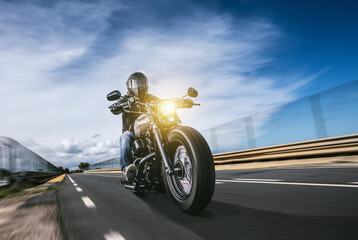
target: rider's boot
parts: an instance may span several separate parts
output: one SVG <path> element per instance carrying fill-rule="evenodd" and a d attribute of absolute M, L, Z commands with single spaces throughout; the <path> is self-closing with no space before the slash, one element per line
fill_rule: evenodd
<path fill-rule="evenodd" d="M 137 169 L 137 167 L 133 164 L 128 165 L 125 169 L 125 173 L 126 179 L 128 181 L 134 180 L 136 175 Z"/>

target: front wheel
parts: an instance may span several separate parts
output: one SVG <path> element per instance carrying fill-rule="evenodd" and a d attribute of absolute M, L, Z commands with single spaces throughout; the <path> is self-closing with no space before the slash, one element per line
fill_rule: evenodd
<path fill-rule="evenodd" d="M 198 131 L 190 127 L 180 126 L 171 131 L 168 136 L 168 157 L 171 163 L 171 166 L 175 169 L 175 173 L 171 177 L 166 173 L 164 165 L 163 168 L 163 176 L 166 189 L 170 197 L 181 211 L 191 214 L 195 214 L 201 212 L 209 203 L 213 195 L 215 184 L 215 169 L 212 154 L 206 141 Z"/>

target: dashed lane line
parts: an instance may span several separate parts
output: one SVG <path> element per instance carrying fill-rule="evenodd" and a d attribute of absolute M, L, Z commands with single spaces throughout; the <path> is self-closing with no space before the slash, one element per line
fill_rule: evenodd
<path fill-rule="evenodd" d="M 125 240 L 125 239 L 119 232 L 111 231 L 110 232 L 104 235 L 105 240 Z M 85 196 L 83 196 L 82 199 L 85 204 L 88 208 L 93 208 L 97 207 L 95 205 L 89 197 Z M 79 192 L 83 192 L 83 190 L 74 182 L 70 176 L 68 176 L 71 181 L 76 188 L 77 191 Z"/>
<path fill-rule="evenodd" d="M 350 184 L 358 184 L 358 182 L 350 182 Z"/>
<path fill-rule="evenodd" d="M 72 183 L 75 183 L 69 175 L 68 176 L 69 178 Z"/>
<path fill-rule="evenodd" d="M 105 240 L 125 240 L 125 239 L 119 232 L 111 231 L 110 232 L 104 235 Z"/>
<path fill-rule="evenodd" d="M 292 185 L 309 186 L 313 186 L 330 187 L 334 187 L 353 188 L 358 188 L 358 185 L 346 184 L 333 184 L 315 183 L 311 183 L 293 182 L 282 182 L 264 181 L 253 181 L 235 180 L 230 180 L 220 179 L 222 180 L 217 179 L 216 181 L 223 182 L 242 183 L 247 183 L 266 184 L 271 184 L 288 185 Z"/>
<path fill-rule="evenodd" d="M 85 204 L 88 208 L 93 208 L 97 207 L 95 205 L 89 197 L 85 196 L 83 196 L 82 199 Z M 69 178 L 73 184 L 76 188 L 77 191 L 79 192 L 83 192 L 83 190 L 79 187 L 78 186 L 72 179 L 69 175 Z"/>
<path fill-rule="evenodd" d="M 95 205 L 89 197 L 85 196 L 83 197 L 82 198 L 82 199 L 85 204 L 88 208 L 95 208 L 96 206 Z"/>

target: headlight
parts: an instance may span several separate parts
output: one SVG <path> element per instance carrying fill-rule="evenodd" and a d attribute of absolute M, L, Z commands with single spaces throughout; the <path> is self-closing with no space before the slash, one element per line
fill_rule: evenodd
<path fill-rule="evenodd" d="M 159 106 L 159 108 L 160 114 L 166 117 L 168 117 L 174 115 L 176 111 L 177 107 L 175 103 L 175 102 L 168 100 L 164 100 L 166 101 L 161 102 Z"/>

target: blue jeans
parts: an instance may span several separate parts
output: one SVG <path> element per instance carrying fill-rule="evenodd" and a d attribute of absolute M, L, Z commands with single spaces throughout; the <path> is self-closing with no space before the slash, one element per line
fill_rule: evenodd
<path fill-rule="evenodd" d="M 131 149 L 131 145 L 135 137 L 134 133 L 131 131 L 126 131 L 121 135 L 120 139 L 119 144 L 120 142 L 120 166 L 122 170 L 123 172 L 124 170 L 124 168 L 131 164 L 133 162 Z"/>

